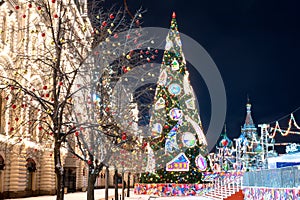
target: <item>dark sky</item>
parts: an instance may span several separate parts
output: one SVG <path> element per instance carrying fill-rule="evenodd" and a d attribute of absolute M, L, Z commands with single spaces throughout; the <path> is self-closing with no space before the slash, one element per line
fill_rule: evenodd
<path fill-rule="evenodd" d="M 227 97 L 227 131 L 230 138 L 240 136 L 240 127 L 244 122 L 246 112 L 244 108 L 249 94 L 252 105 L 252 115 L 256 124 L 272 122 L 290 113 L 300 106 L 300 13 L 300 0 L 290 0 L 286 1 L 276 0 L 194 0 L 127 0 L 128 6 L 132 13 L 141 6 L 148 11 L 144 14 L 144 26 L 169 28 L 172 11 L 176 11 L 179 30 L 194 39 L 205 48 L 216 64 L 222 76 L 225 86 Z M 197 94 L 204 126 L 208 125 L 210 117 L 210 101 L 206 86 L 202 82 L 200 75 L 191 77 L 191 81 Z M 288 125 L 288 117 L 280 121 L 283 127 Z M 300 110 L 295 114 L 300 125 Z M 122 0 L 110 0 L 110 2 L 117 2 L 122 5 Z"/>

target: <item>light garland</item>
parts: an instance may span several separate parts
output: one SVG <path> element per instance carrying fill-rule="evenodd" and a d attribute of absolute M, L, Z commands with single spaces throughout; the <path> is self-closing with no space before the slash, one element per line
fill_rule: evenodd
<path fill-rule="evenodd" d="M 272 127 L 271 126 L 270 130 L 273 131 L 272 135 L 269 134 L 270 139 L 275 137 L 277 132 L 279 132 L 282 136 L 286 136 L 290 134 L 295 134 L 300 135 L 300 132 L 295 131 L 291 131 L 292 126 L 293 124 L 295 128 L 296 127 L 299 131 L 300 130 L 300 126 L 297 123 L 293 114 L 292 113 L 288 124 L 290 125 L 288 126 L 287 130 L 285 130 L 281 129 L 278 121 L 276 121 L 276 124 L 274 128 Z"/>

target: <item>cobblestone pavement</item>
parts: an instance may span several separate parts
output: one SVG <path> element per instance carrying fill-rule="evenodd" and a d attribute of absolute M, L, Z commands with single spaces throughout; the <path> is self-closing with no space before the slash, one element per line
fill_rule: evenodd
<path fill-rule="evenodd" d="M 125 200 L 210 200 L 209 198 L 199 197 L 194 196 L 182 197 L 154 197 L 150 198 L 149 199 L 150 195 L 136 195 L 133 193 L 133 189 L 131 189 L 130 193 L 130 197 L 126 197 Z M 74 192 L 76 193 L 71 193 L 65 194 L 65 200 L 86 200 L 86 192 Z M 57 196 L 38 196 L 36 197 L 21 198 L 15 199 L 10 199 L 13 200 L 55 200 Z M 105 190 L 103 189 L 96 189 L 95 192 L 95 200 L 104 200 L 105 194 Z M 109 200 L 114 200 L 114 189 L 109 189 Z M 119 190 L 119 195 L 121 194 L 121 190 Z"/>

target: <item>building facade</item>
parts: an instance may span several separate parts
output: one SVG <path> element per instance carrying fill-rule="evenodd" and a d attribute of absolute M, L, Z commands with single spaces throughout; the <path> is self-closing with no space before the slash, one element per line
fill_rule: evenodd
<path fill-rule="evenodd" d="M 40 127 L 36 126 L 24 126 L 16 131 L 15 127 L 25 119 L 29 119 L 40 116 L 39 110 L 35 112 L 28 98 L 19 97 L 14 104 L 6 91 L 2 90 L 0 92 L 0 194 L 0 199 L 5 198 L 21 197 L 48 194 L 55 194 L 55 184 L 54 160 L 52 142 L 48 140 L 43 141 L 44 134 Z M 20 73 L 37 85 L 44 85 L 45 79 L 40 65 L 36 63 L 24 63 L 20 56 L 25 56 L 37 58 L 45 52 L 38 51 L 40 45 L 46 43 L 50 43 L 54 41 L 47 41 L 43 36 L 48 33 L 43 33 L 36 31 L 48 23 L 40 19 L 42 15 L 35 15 L 36 10 L 40 11 L 40 8 L 29 2 L 12 0 L 0 0 L 0 74 L 6 77 L 13 77 L 15 73 Z M 69 192 L 83 190 L 87 187 L 88 169 L 84 162 L 74 158 L 69 152 L 63 151 L 62 157 L 65 174 L 64 178 L 66 187 Z M 91 26 L 87 16 L 87 5 L 86 1 L 70 1 L 67 15 L 75 16 L 76 20 L 74 27 Z M 105 174 L 103 170 L 100 174 L 96 182 L 96 187 L 104 187 L 105 183 Z M 113 169 L 109 176 L 109 185 L 113 187 Z M 4 70 L 9 67 L 17 70 L 14 72 Z M 79 32 L 82 31 L 83 35 L 88 33 L 84 32 L 81 27 L 75 30 Z M 14 109 L 7 109 L 7 105 L 16 105 Z M 65 65 L 71 65 L 73 60 L 68 60 Z M 32 21 L 41 21 L 33 26 Z"/>

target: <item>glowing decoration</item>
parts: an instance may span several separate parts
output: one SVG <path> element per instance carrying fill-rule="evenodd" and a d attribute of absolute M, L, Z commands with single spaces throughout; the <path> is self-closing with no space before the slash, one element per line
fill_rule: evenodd
<path fill-rule="evenodd" d="M 185 101 L 186 105 L 187 108 L 190 109 L 194 110 L 195 108 L 195 100 L 193 99 L 189 99 Z"/>
<path fill-rule="evenodd" d="M 157 110 L 161 109 L 165 107 L 165 100 L 161 97 L 160 97 L 155 104 L 155 110 Z"/>
<path fill-rule="evenodd" d="M 154 173 L 155 171 L 155 158 L 153 150 L 150 146 L 149 144 L 147 148 L 148 152 L 148 158 L 147 163 L 146 172 Z M 146 144 L 147 146 L 147 143 Z"/>
<path fill-rule="evenodd" d="M 167 38 L 166 41 L 165 51 L 166 50 L 170 50 L 173 45 L 171 40 Z"/>
<path fill-rule="evenodd" d="M 161 72 L 158 82 L 158 84 L 163 86 L 166 85 L 167 81 L 167 73 L 165 69 Z"/>
<path fill-rule="evenodd" d="M 155 123 L 157 124 L 153 124 L 152 131 L 152 136 L 157 136 L 161 134 L 162 132 L 162 125 L 159 123 Z"/>
<path fill-rule="evenodd" d="M 288 130 L 283 130 L 281 129 L 278 121 L 276 121 L 276 124 L 274 128 L 272 127 L 271 126 L 270 130 L 273 131 L 272 135 L 269 135 L 270 138 L 274 138 L 275 137 L 277 132 L 279 132 L 282 136 L 286 136 L 290 134 L 296 134 L 300 135 L 300 132 L 292 131 L 291 130 L 293 124 L 298 130 L 300 130 L 300 126 L 297 123 L 293 114 L 291 114 L 290 119 L 288 125 L 289 125 L 287 129 Z"/>
<path fill-rule="evenodd" d="M 179 155 L 174 158 L 174 159 L 167 163 L 166 167 L 166 171 L 189 171 L 189 165 L 190 161 L 189 160 L 184 153 L 180 153 Z"/>
<path fill-rule="evenodd" d="M 205 158 L 201 155 L 198 155 L 195 160 L 196 165 L 201 171 L 205 171 L 207 168 L 207 162 Z"/>
<path fill-rule="evenodd" d="M 181 88 L 179 84 L 174 83 L 172 84 L 168 87 L 169 94 L 170 93 L 174 95 L 179 95 L 181 91 Z"/>
<path fill-rule="evenodd" d="M 176 40 L 177 45 L 181 47 L 182 45 L 181 40 L 178 38 L 174 39 Z"/>
<path fill-rule="evenodd" d="M 194 136 L 195 135 L 189 132 L 185 132 L 182 136 L 182 142 L 186 147 L 191 148 L 195 146 L 196 144 L 196 137 Z"/>
<path fill-rule="evenodd" d="M 173 71 L 179 70 L 180 65 L 179 64 L 179 63 L 175 58 L 172 62 L 171 67 Z"/>
<path fill-rule="evenodd" d="M 300 152 L 300 145 L 296 144 L 297 143 L 293 143 L 286 146 L 286 153 L 291 153 Z"/>
<path fill-rule="evenodd" d="M 170 131 L 167 135 L 167 138 L 165 144 L 165 154 L 174 152 L 174 150 L 178 150 L 179 148 L 177 142 L 177 132 L 179 128 L 179 121 Z"/>
<path fill-rule="evenodd" d="M 187 94 L 192 94 L 193 92 L 192 93 L 192 88 L 190 87 L 190 83 L 188 77 L 189 73 L 188 72 L 184 72 L 186 73 L 186 77 L 185 75 L 183 79 L 183 83 L 184 93 Z"/>
<path fill-rule="evenodd" d="M 169 115 L 172 120 L 177 121 L 181 119 L 183 115 L 183 113 L 180 109 L 176 108 L 174 108 L 170 110 Z"/>
<path fill-rule="evenodd" d="M 192 124 L 193 127 L 197 134 L 199 142 L 204 144 L 207 145 L 206 137 L 205 136 L 200 126 L 193 120 L 187 115 L 185 117 L 188 122 Z"/>

